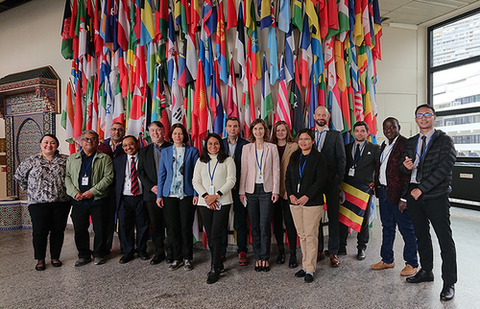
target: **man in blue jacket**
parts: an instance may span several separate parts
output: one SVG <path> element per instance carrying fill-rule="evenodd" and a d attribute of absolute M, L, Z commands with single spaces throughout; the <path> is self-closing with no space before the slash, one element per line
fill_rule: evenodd
<path fill-rule="evenodd" d="M 431 240 L 429 223 L 431 221 L 441 247 L 443 288 L 440 295 L 440 300 L 447 301 L 454 298 L 454 285 L 457 281 L 456 251 L 451 229 L 448 196 L 451 191 L 452 172 L 456 159 L 456 153 L 452 138 L 440 130 L 433 129 L 436 118 L 435 111 L 431 106 L 425 104 L 417 107 L 415 114 L 415 121 L 420 129 L 420 133 L 408 139 L 400 163 L 400 170 L 409 176 L 409 184 L 399 204 L 402 210 L 407 207 L 415 230 L 420 258 L 421 269 L 415 276 L 407 278 L 406 282 L 415 283 L 434 281 L 433 268 L 433 249 Z"/>

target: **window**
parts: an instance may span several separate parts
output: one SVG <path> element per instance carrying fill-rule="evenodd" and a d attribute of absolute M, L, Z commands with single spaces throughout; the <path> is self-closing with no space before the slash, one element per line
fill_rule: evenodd
<path fill-rule="evenodd" d="M 428 44 L 429 48 L 428 61 L 428 90 L 429 104 L 435 108 L 437 116 L 435 127 L 444 131 L 453 138 L 457 152 L 457 160 L 468 158 L 475 160 L 480 160 L 480 10 L 478 9 L 428 28 Z"/>

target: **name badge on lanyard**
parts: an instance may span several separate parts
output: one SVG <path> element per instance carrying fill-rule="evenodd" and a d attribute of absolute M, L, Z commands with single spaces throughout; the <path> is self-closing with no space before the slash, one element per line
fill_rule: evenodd
<path fill-rule="evenodd" d="M 348 176 L 353 177 L 355 176 L 355 169 L 356 168 L 352 167 L 349 169 Z"/>
<path fill-rule="evenodd" d="M 310 153 L 305 157 L 305 160 L 302 166 L 300 166 L 302 156 L 304 155 L 302 153 L 299 162 L 299 177 L 300 175 L 297 185 L 297 193 L 301 192 L 300 191 L 301 184 L 301 180 L 303 177 L 303 175 L 305 167 L 308 157 Z"/>
<path fill-rule="evenodd" d="M 211 182 L 211 184 L 208 189 L 208 194 L 210 195 L 214 195 L 215 193 L 215 188 L 213 182 L 213 180 L 217 165 L 218 165 L 218 159 L 215 165 L 212 173 L 210 169 L 210 161 L 208 161 L 208 167 L 209 175 Z"/>
<path fill-rule="evenodd" d="M 86 174 L 83 178 L 82 176 L 82 186 L 88 186 L 89 180 L 89 178 Z"/>

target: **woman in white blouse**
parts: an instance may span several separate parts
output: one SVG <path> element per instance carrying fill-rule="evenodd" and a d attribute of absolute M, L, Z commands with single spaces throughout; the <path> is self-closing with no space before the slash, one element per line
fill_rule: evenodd
<path fill-rule="evenodd" d="M 220 272 L 224 269 L 221 259 L 222 236 L 222 232 L 227 223 L 231 205 L 233 202 L 231 191 L 235 184 L 236 180 L 236 172 L 234 160 L 226 153 L 221 137 L 217 134 L 211 132 L 207 137 L 200 157 L 195 166 L 192 183 L 195 190 L 200 196 L 197 204 L 207 236 L 209 246 L 211 253 L 211 269 L 208 274 L 207 283 L 211 284 L 218 281 Z"/>

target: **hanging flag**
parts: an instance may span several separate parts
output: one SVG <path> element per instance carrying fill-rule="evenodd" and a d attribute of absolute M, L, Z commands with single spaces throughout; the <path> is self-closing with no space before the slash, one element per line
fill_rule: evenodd
<path fill-rule="evenodd" d="M 169 75 L 172 71 L 171 78 L 169 82 L 171 89 L 171 124 L 182 123 L 183 118 L 184 114 L 183 107 L 183 101 L 184 101 L 181 89 L 178 83 L 178 79 L 176 61 L 174 57 L 169 64 Z M 169 77 L 170 79 L 170 74 Z"/>
<path fill-rule="evenodd" d="M 113 118 L 112 122 L 114 123 L 118 122 L 124 124 L 125 122 L 125 115 L 124 104 L 122 96 L 122 91 L 120 85 L 120 79 L 118 76 L 116 80 L 117 80 L 115 90 L 114 104 L 113 111 Z"/>
<path fill-rule="evenodd" d="M 310 27 L 312 28 L 311 37 L 311 49 L 313 57 L 313 70 L 314 82 L 316 86 L 320 81 L 320 77 L 323 72 L 323 55 L 321 45 L 321 40 L 318 16 L 315 10 L 312 0 L 307 0 L 306 5 L 306 10 L 305 12 L 308 17 Z"/>
<path fill-rule="evenodd" d="M 220 78 L 226 85 L 228 82 L 228 72 L 227 53 L 227 49 L 225 31 L 225 27 L 223 9 L 223 0 L 220 0 L 218 7 L 218 18 L 217 22 L 216 43 L 216 48 L 218 63 L 219 68 L 218 69 L 218 73 L 220 74 Z"/>
<path fill-rule="evenodd" d="M 117 34 L 118 39 L 117 40 L 119 45 L 123 50 L 127 50 L 128 48 L 128 40 L 130 36 L 130 26 L 129 15 L 128 17 L 129 12 L 128 1 L 126 0 L 119 0 L 118 21 L 118 36 Z"/>
<path fill-rule="evenodd" d="M 185 34 L 188 33 L 189 15 L 188 5 L 186 0 L 175 0 L 174 10 L 175 20 L 176 20 L 176 24 L 179 25 L 181 32 Z"/>
<path fill-rule="evenodd" d="M 100 30 L 100 34 L 104 42 L 104 45 L 108 47 L 111 50 L 113 50 L 113 30 L 111 26 L 112 22 L 110 20 L 112 17 L 114 10 L 114 0 L 105 0 L 102 6 L 103 10 L 101 18 Z"/>
<path fill-rule="evenodd" d="M 227 117 L 239 117 L 238 108 L 237 98 L 236 81 L 235 72 L 233 62 L 233 56 L 231 52 L 230 54 L 230 63 L 232 64 L 230 67 L 230 72 L 228 81 L 227 102 Z"/>
<path fill-rule="evenodd" d="M 65 141 L 70 144 L 74 144 L 73 136 L 74 112 L 74 108 L 72 94 L 72 87 L 70 81 L 67 82 L 66 91 L 65 104 L 63 104 L 62 109 L 62 113 L 61 126 L 66 130 L 65 137 Z"/>
<path fill-rule="evenodd" d="M 279 30 L 284 31 L 282 32 L 288 33 L 290 30 L 291 13 L 290 8 L 290 0 L 280 0 L 280 8 L 278 20 L 278 26 Z"/>
<path fill-rule="evenodd" d="M 302 77 L 302 86 L 305 87 L 309 78 L 309 69 L 312 64 L 312 58 L 311 42 L 308 22 L 307 18 L 304 18 L 303 26 L 303 30 L 301 38 L 301 51 L 300 70 Z"/>
<path fill-rule="evenodd" d="M 315 122 L 313 117 L 314 113 L 315 110 L 318 105 L 318 98 L 315 83 L 313 77 L 314 76 L 313 71 L 310 76 L 309 86 L 310 92 L 309 92 L 307 97 L 307 101 L 309 105 L 309 125 L 308 127 L 312 128 L 315 126 Z"/>
<path fill-rule="evenodd" d="M 374 31 L 375 45 L 372 50 L 374 59 L 378 59 L 381 60 L 381 48 L 380 39 L 383 33 L 381 23 L 381 19 L 379 7 L 378 0 L 373 0 L 373 9 Z"/>
<path fill-rule="evenodd" d="M 185 89 L 186 87 L 186 73 L 187 75 L 186 66 L 186 51 L 187 47 L 186 45 L 185 34 L 181 32 L 181 37 L 178 42 L 178 83 L 181 87 Z"/>
<path fill-rule="evenodd" d="M 371 36 L 370 19 L 368 3 L 369 0 L 362 0 L 362 8 L 361 6 L 362 12 L 361 18 L 362 22 L 363 32 L 365 45 L 366 45 L 371 48 L 372 47 Z"/>
<path fill-rule="evenodd" d="M 96 2 L 94 14 L 94 39 L 95 53 L 98 59 L 101 56 L 104 44 L 103 39 L 100 34 L 100 23 L 101 7 L 100 0 L 96 0 Z"/>
<path fill-rule="evenodd" d="M 186 66 L 186 70 L 185 83 L 187 84 L 195 80 L 195 79 L 197 75 L 197 68 L 198 62 L 196 50 L 192 39 L 190 35 L 191 34 L 186 34 Z"/>
<path fill-rule="evenodd" d="M 82 94 L 81 83 L 80 79 L 77 79 L 75 91 L 75 104 L 74 108 L 75 112 L 73 127 L 73 132 L 72 136 L 73 140 L 77 143 L 80 143 L 81 135 L 83 131 L 83 110 L 84 110 Z"/>
<path fill-rule="evenodd" d="M 335 130 L 339 131 L 343 131 L 343 119 L 342 112 L 340 106 L 340 99 L 337 81 L 337 77 L 335 68 L 334 53 L 334 36 L 325 41 L 325 61 L 327 68 L 328 102 L 331 112 L 332 125 Z"/>
<path fill-rule="evenodd" d="M 285 38 L 285 78 L 287 86 L 288 84 L 294 77 L 294 66 L 293 55 L 295 47 L 294 42 L 294 37 L 293 37 L 291 29 L 286 33 Z"/>
<path fill-rule="evenodd" d="M 223 123 L 224 125 L 223 116 L 223 106 L 219 79 L 219 75 L 217 72 L 218 65 L 215 60 L 213 74 L 211 91 L 210 108 L 213 112 L 214 116 L 214 132 L 222 136 L 223 130 Z"/>
<path fill-rule="evenodd" d="M 350 19 L 349 14 L 348 0 L 340 0 L 338 3 L 338 17 L 339 29 L 338 27 L 339 34 L 338 39 L 342 42 L 344 42 L 348 32 L 350 30 L 350 26 L 349 19 Z"/>
<path fill-rule="evenodd" d="M 265 28 L 270 26 L 272 21 L 270 17 L 270 0 L 258 0 L 258 10 L 260 18 L 260 26 L 262 31 Z"/>
<path fill-rule="evenodd" d="M 176 73 L 177 72 L 176 65 L 176 54 L 177 50 L 176 45 L 175 32 L 174 28 L 172 15 L 170 11 L 169 15 L 168 30 L 168 39 L 167 44 L 168 48 L 167 69 L 168 74 L 167 79 L 169 86 L 173 88 L 172 83 L 174 68 Z"/>
<path fill-rule="evenodd" d="M 150 43 L 155 36 L 155 32 L 153 18 L 153 13 L 152 9 L 151 0 L 140 0 L 141 18 L 141 25 L 140 46 L 144 46 Z"/>
<path fill-rule="evenodd" d="M 328 33 L 329 29 L 329 20 L 328 5 L 327 0 L 319 0 L 318 3 L 319 27 L 320 25 L 320 35 L 322 39 L 325 39 Z"/>
<path fill-rule="evenodd" d="M 275 20 L 273 2 L 271 2 L 270 10 L 271 14 L 270 16 L 271 20 L 271 24 L 269 25 L 269 29 L 267 41 L 267 47 L 270 51 L 269 56 L 269 62 L 270 84 L 273 86 L 279 77 L 278 60 L 277 44 L 276 29 L 276 24 Z"/>
<path fill-rule="evenodd" d="M 338 34 L 339 32 L 339 24 L 337 8 L 337 1 L 328 1 L 327 7 L 328 11 L 328 32 L 325 39 L 328 39 Z"/>
<path fill-rule="evenodd" d="M 340 222 L 358 232 L 360 232 L 370 197 L 370 188 L 366 185 L 361 184 L 350 177 L 343 182 L 340 187 L 340 197 L 339 220 Z"/>
<path fill-rule="evenodd" d="M 302 21 L 303 17 L 302 2 L 301 0 L 293 0 L 292 7 L 292 25 L 298 28 L 300 31 L 301 33 L 303 30 L 303 25 Z"/>
<path fill-rule="evenodd" d="M 168 0 L 156 0 L 155 10 L 154 14 L 155 18 L 154 17 L 155 27 L 155 39 L 158 43 L 162 39 L 166 41 L 167 37 L 169 18 L 169 7 Z"/>
<path fill-rule="evenodd" d="M 284 120 L 288 124 L 289 130 L 292 130 L 292 125 L 290 115 L 290 108 L 289 104 L 288 99 L 287 87 L 285 79 L 285 68 L 283 58 L 281 55 L 280 61 L 281 65 L 280 76 L 280 80 L 278 94 L 276 113 L 276 122 Z"/>
<path fill-rule="evenodd" d="M 256 15 L 253 1 L 249 3 L 251 8 L 245 7 L 247 20 L 246 21 L 247 33 L 249 38 L 248 43 L 247 52 L 247 56 L 250 60 L 251 63 L 250 78 L 253 86 L 256 84 L 257 80 L 261 78 L 261 68 L 259 52 L 259 45 L 257 28 L 256 23 Z"/>
<path fill-rule="evenodd" d="M 344 129 L 342 133 L 348 132 L 350 129 L 350 112 L 349 107 L 347 85 L 347 81 L 345 69 L 344 48 L 344 44 L 340 41 L 335 38 L 334 41 L 334 55 L 337 80 L 340 98 L 340 105 L 343 118 Z"/>
<path fill-rule="evenodd" d="M 201 148 L 201 140 L 206 138 L 208 123 L 208 117 L 207 102 L 205 85 L 204 80 L 204 75 L 203 70 L 201 65 L 199 64 L 196 79 L 197 79 L 197 83 L 195 91 L 194 100 L 192 109 L 192 113 L 194 117 L 192 120 L 192 139 L 196 148 Z M 194 125 L 196 128 L 195 133 L 193 129 Z"/>
<path fill-rule="evenodd" d="M 70 36 L 71 18 L 72 14 L 70 0 L 66 0 L 63 19 L 62 29 L 61 33 L 62 39 L 61 53 L 64 58 L 64 59 L 68 60 L 69 59 L 73 59 L 73 49 L 72 45 L 73 41 L 72 37 Z"/>
<path fill-rule="evenodd" d="M 268 68 L 266 58 L 264 53 L 263 62 L 263 66 L 262 85 L 261 108 L 261 117 L 268 125 L 268 117 L 273 108 L 273 104 L 270 85 L 268 73 Z"/>
<path fill-rule="evenodd" d="M 135 66 L 138 71 L 136 73 L 136 80 L 134 85 L 132 101 L 130 110 L 128 116 L 127 130 L 126 134 L 131 135 L 138 136 L 139 134 L 144 132 L 145 112 L 144 106 L 144 102 L 143 98 L 145 97 L 146 89 L 146 80 L 145 53 L 144 49 L 140 45 L 137 49 L 135 60 Z"/>
<path fill-rule="evenodd" d="M 294 64 L 295 68 L 294 73 L 295 71 L 295 76 L 294 81 L 292 85 L 292 89 L 290 93 L 290 103 L 292 107 L 293 111 L 292 125 L 293 135 L 295 136 L 301 129 L 305 128 L 304 118 L 303 111 L 303 102 L 301 94 L 300 81 L 298 69 L 297 61 L 295 58 Z"/>
<path fill-rule="evenodd" d="M 362 0 L 358 0 L 354 2 L 355 22 L 353 32 L 354 33 L 355 45 L 360 46 L 362 43 L 364 39 L 364 32 L 362 22 Z"/>
<path fill-rule="evenodd" d="M 83 0 L 80 0 L 79 2 L 76 28 L 76 32 L 78 36 L 78 54 L 77 58 L 79 58 L 83 57 L 86 53 L 87 38 L 86 23 L 86 12 Z"/>
<path fill-rule="evenodd" d="M 239 65 L 239 79 L 245 86 L 246 82 L 246 75 L 245 52 L 245 43 L 243 13 L 242 4 L 240 1 L 238 13 L 239 15 L 237 25 L 236 38 L 235 47 L 237 51 L 237 61 Z"/>
<path fill-rule="evenodd" d="M 191 0 L 190 3 L 190 12 L 189 29 L 189 33 L 191 37 L 195 37 L 195 32 L 197 32 L 198 26 L 200 19 L 199 4 L 198 0 Z"/>
<path fill-rule="evenodd" d="M 227 17 L 227 30 L 237 26 L 237 19 L 235 18 L 237 15 L 235 4 L 235 0 L 228 0 Z"/>

